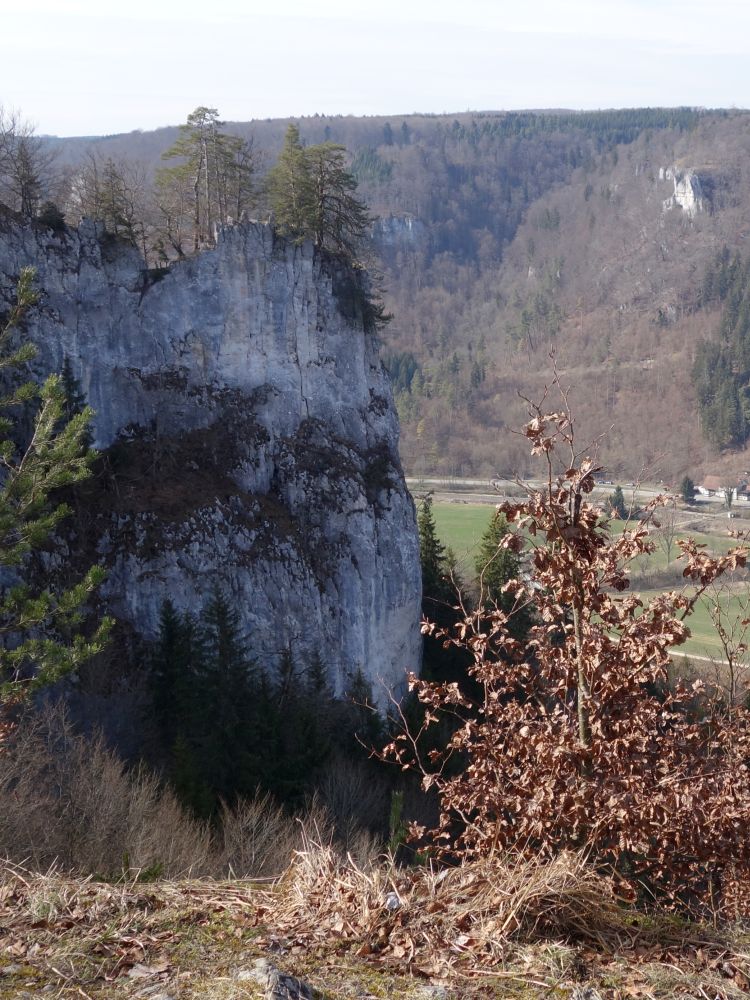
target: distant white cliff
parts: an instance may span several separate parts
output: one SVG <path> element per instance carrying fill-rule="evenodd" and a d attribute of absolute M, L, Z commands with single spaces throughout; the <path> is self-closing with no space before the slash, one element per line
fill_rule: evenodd
<path fill-rule="evenodd" d="M 673 181 L 674 189 L 673 194 L 663 201 L 663 211 L 666 212 L 676 207 L 681 208 L 686 215 L 691 219 L 704 210 L 704 199 L 701 183 L 697 174 L 691 170 L 681 170 L 674 166 L 659 169 L 659 180 Z"/>
<path fill-rule="evenodd" d="M 9 303 L 20 268 L 34 265 L 43 298 L 27 324 L 39 349 L 39 371 L 59 371 L 67 355 L 88 402 L 95 408 L 96 446 L 108 450 L 109 475 L 89 486 L 89 510 L 77 518 L 69 559 L 101 559 L 110 570 L 103 593 L 111 610 L 146 638 L 156 635 L 161 604 L 169 597 L 179 610 L 197 613 L 214 587 L 223 591 L 238 611 L 252 654 L 266 666 L 289 654 L 301 667 L 318 656 L 338 694 L 358 670 L 372 682 L 376 698 L 402 685 L 406 670 L 419 669 L 421 584 L 415 514 L 399 463 L 397 417 L 374 333 L 369 329 L 361 279 L 341 263 L 276 238 L 269 227 L 249 222 L 220 231 L 216 247 L 175 265 L 161 276 L 148 275 L 136 250 L 113 241 L 91 222 L 58 236 L 2 216 L 0 220 L 0 295 Z"/>

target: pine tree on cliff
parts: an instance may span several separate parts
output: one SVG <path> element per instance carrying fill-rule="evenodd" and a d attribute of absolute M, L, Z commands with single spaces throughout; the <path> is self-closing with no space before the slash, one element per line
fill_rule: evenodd
<path fill-rule="evenodd" d="M 112 622 L 105 618 L 87 639 L 80 633 L 84 603 L 104 578 L 103 568 L 94 565 L 77 584 L 59 590 L 50 582 L 37 590 L 24 580 L 30 554 L 44 545 L 69 512 L 68 506 L 54 502 L 55 491 L 88 478 L 95 454 L 85 447 L 92 413 L 89 406 L 66 420 L 66 394 L 60 375 L 50 375 L 42 385 L 29 380 L 11 389 L 0 402 L 0 408 L 10 414 L 20 407 L 36 409 L 31 440 L 23 447 L 18 448 L 18 431 L 12 415 L 0 417 L 0 452 L 5 470 L 0 493 L 0 565 L 20 577 L 19 582 L 5 587 L 0 593 L 0 703 L 22 699 L 40 687 L 52 683 L 101 650 Z M 10 341 L 20 322 L 37 301 L 33 269 L 23 269 L 18 283 L 16 302 L 0 334 L 0 370 L 11 376 L 36 354 L 34 346 L 27 342 L 15 349 Z"/>
<path fill-rule="evenodd" d="M 305 149 L 311 189 L 311 211 L 310 222 L 314 243 L 330 251 L 344 256 L 351 260 L 357 260 L 362 254 L 364 244 L 371 222 L 366 206 L 356 196 L 357 182 L 345 164 L 346 147 L 331 142 L 328 142 Z"/>
<path fill-rule="evenodd" d="M 310 237 L 310 220 L 312 208 L 312 193 L 309 166 L 301 140 L 298 126 L 292 123 L 287 128 L 283 147 L 276 164 L 269 172 L 267 180 L 267 189 L 274 218 L 274 226 L 280 234 L 301 242 Z"/>
<path fill-rule="evenodd" d="M 188 115 L 187 122 L 180 126 L 179 138 L 163 155 L 163 159 L 180 161 L 171 167 L 163 167 L 156 171 L 156 200 L 160 218 L 156 234 L 163 245 L 169 245 L 182 257 L 185 252 L 184 245 L 191 229 L 194 253 L 203 245 L 214 242 L 214 225 L 226 223 L 230 217 L 237 219 L 250 205 L 254 197 L 253 180 L 256 159 L 251 143 L 223 132 L 217 109 L 201 106 Z"/>
<path fill-rule="evenodd" d="M 267 185 L 276 228 L 282 234 L 300 242 L 309 239 L 319 246 L 354 261 L 360 258 L 371 220 L 364 204 L 356 196 L 356 180 L 346 166 L 346 151 L 344 146 L 329 142 L 309 147 L 303 147 L 298 126 L 289 124 L 282 151 L 276 164 L 269 173 Z"/>

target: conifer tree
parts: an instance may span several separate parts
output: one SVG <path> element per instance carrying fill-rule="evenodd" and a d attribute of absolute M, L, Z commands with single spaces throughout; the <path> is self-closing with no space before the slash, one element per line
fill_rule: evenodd
<path fill-rule="evenodd" d="M 458 572 L 455 554 L 441 543 L 438 537 L 432 507 L 432 495 L 428 494 L 421 503 L 418 515 L 418 526 L 422 575 L 422 611 L 425 618 L 440 622 L 441 627 L 450 627 L 457 620 L 455 608 L 462 585 Z M 463 652 L 448 648 L 429 635 L 424 638 L 422 671 L 423 675 L 450 681 L 464 682 L 466 658 Z"/>
<path fill-rule="evenodd" d="M 694 501 L 696 490 L 694 482 L 687 474 L 682 480 L 680 486 L 680 494 L 682 499 L 686 504 L 690 504 Z"/>
<path fill-rule="evenodd" d="M 34 126 L 22 119 L 18 113 L 5 111 L 0 105 L 0 201 L 27 218 L 34 218 L 52 183 L 52 166 L 55 156 L 53 149 L 34 134 Z"/>
<path fill-rule="evenodd" d="M 508 581 L 518 577 L 520 569 L 520 560 L 512 550 L 503 546 L 503 540 L 509 531 L 506 517 L 501 513 L 494 513 L 481 539 L 479 548 L 475 561 L 475 567 L 480 586 L 480 594 L 484 605 L 495 605 L 506 608 L 510 599 L 501 592 L 503 587 Z"/>
<path fill-rule="evenodd" d="M 246 769 L 248 745 L 253 736 L 252 726 L 255 704 L 252 677 L 254 667 L 246 653 L 246 643 L 240 631 L 239 615 L 221 592 L 215 591 L 204 611 L 201 620 L 202 655 L 200 685 L 202 695 L 196 729 L 201 734 L 204 772 L 215 795 L 227 800 L 239 791 L 247 793 L 252 791 Z"/>
<path fill-rule="evenodd" d="M 276 164 L 269 172 L 267 180 L 267 188 L 276 229 L 281 234 L 301 242 L 311 237 L 310 220 L 312 205 L 311 199 L 312 195 L 309 166 L 301 140 L 298 126 L 291 122 L 286 131 L 283 147 Z"/>
<path fill-rule="evenodd" d="M 524 639 L 531 624 L 531 617 L 528 607 L 517 607 L 514 596 L 503 589 L 510 581 L 520 579 L 521 573 L 521 560 L 514 550 L 503 544 L 509 534 L 509 527 L 507 519 L 503 513 L 497 512 L 492 517 L 482 537 L 475 562 L 479 589 L 480 606 L 489 612 L 495 609 L 500 609 L 509 615 L 509 630 L 518 639 Z"/>
<path fill-rule="evenodd" d="M 88 477 L 94 456 L 85 446 L 93 411 L 87 407 L 66 420 L 66 394 L 61 376 L 51 374 L 41 386 L 30 380 L 14 387 L 0 401 L 0 410 L 7 412 L 23 406 L 37 408 L 30 442 L 19 448 L 17 426 L 10 415 L 0 417 L 0 456 L 5 470 L 0 492 L 0 565 L 10 570 L 20 581 L 4 588 L 0 596 L 0 634 L 5 640 L 0 647 L 0 701 L 21 698 L 73 670 L 102 649 L 112 622 L 105 617 L 88 639 L 81 634 L 84 603 L 105 577 L 102 567 L 94 566 L 77 583 L 63 590 L 44 585 L 38 590 L 25 580 L 29 555 L 47 541 L 69 512 L 67 505 L 53 502 L 54 492 Z M 33 268 L 21 271 L 15 303 L 0 334 L 0 369 L 12 378 L 17 370 L 35 357 L 35 347 L 28 342 L 15 349 L 11 339 L 21 320 L 37 301 Z"/>
<path fill-rule="evenodd" d="M 183 257 L 187 235 L 192 230 L 193 251 L 213 242 L 215 224 L 225 224 L 230 218 L 239 218 L 252 201 L 255 160 L 251 144 L 240 138 L 223 132 L 217 109 L 200 106 L 189 115 L 185 124 L 181 125 L 179 138 L 163 155 L 163 159 L 180 161 L 174 166 L 161 168 L 156 175 L 157 204 L 162 218 L 159 237 Z"/>
<path fill-rule="evenodd" d="M 434 602 L 451 603 L 455 597 L 455 589 L 448 578 L 449 569 L 446 550 L 438 538 L 432 507 L 432 494 L 428 494 L 421 503 L 417 520 L 419 536 L 423 600 L 430 603 L 430 613 L 434 613 Z"/>
<path fill-rule="evenodd" d="M 354 737 L 367 747 L 379 747 L 382 743 L 384 732 L 383 722 L 379 714 L 372 710 L 373 702 L 372 686 L 365 677 L 359 667 L 350 681 L 346 695 L 353 708 L 356 730 Z"/>
<path fill-rule="evenodd" d="M 364 204 L 356 196 L 357 182 L 345 163 L 346 151 L 343 146 L 330 142 L 308 147 L 303 147 L 298 126 L 292 123 L 288 126 L 282 151 L 276 164 L 269 173 L 267 183 L 268 193 L 277 231 L 299 242 L 310 239 L 318 246 L 353 261 L 359 260 L 371 219 Z"/>
<path fill-rule="evenodd" d="M 172 748 L 176 741 L 192 723 L 195 712 L 192 699 L 198 650 L 198 644 L 194 622 L 190 616 L 180 616 L 171 601 L 167 600 L 161 607 L 159 635 L 152 657 L 154 708 L 165 742 Z"/>
<path fill-rule="evenodd" d="M 345 163 L 346 147 L 329 142 L 308 148 L 305 152 L 311 189 L 310 198 L 310 227 L 313 240 L 316 245 L 352 260 L 359 260 L 371 220 L 365 205 L 356 196 L 357 182 Z"/>
<path fill-rule="evenodd" d="M 608 504 L 609 510 L 612 516 L 622 520 L 627 519 L 627 510 L 624 495 L 622 488 L 618 485 L 608 499 Z"/>

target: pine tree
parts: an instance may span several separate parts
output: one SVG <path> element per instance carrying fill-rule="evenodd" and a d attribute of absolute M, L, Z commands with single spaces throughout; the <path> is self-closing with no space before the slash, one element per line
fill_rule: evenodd
<path fill-rule="evenodd" d="M 310 231 L 315 244 L 350 260 L 359 260 L 371 220 L 365 205 L 356 196 L 357 182 L 345 164 L 345 147 L 330 142 L 308 148 L 305 152 L 311 189 L 310 200 Z"/>
<path fill-rule="evenodd" d="M 210 239 L 212 224 L 212 191 L 213 177 L 208 161 L 210 148 L 213 144 L 215 134 L 220 126 L 217 109 L 200 106 L 189 115 L 185 124 L 180 126 L 180 135 L 176 142 L 163 155 L 164 159 L 180 158 L 185 162 L 176 168 L 180 176 L 187 174 L 191 179 L 193 195 L 192 203 L 193 219 L 193 248 L 196 252 L 200 245 Z M 162 168 L 161 175 L 167 174 L 170 168 Z"/>
<path fill-rule="evenodd" d="M 0 635 L 5 639 L 0 647 L 0 701 L 21 698 L 73 670 L 102 649 L 112 622 L 106 617 L 87 639 L 80 632 L 85 601 L 105 577 L 101 566 L 92 567 L 79 582 L 61 591 L 50 585 L 37 590 L 23 580 L 29 555 L 46 543 L 70 511 L 66 505 L 53 502 L 54 492 L 88 477 L 95 454 L 84 447 L 93 413 L 89 407 L 65 420 L 66 396 L 60 375 L 50 375 L 42 385 L 29 381 L 15 387 L 0 402 L 0 410 L 8 411 L 20 406 L 36 407 L 32 437 L 26 447 L 19 449 L 14 421 L 10 416 L 0 417 L 0 452 L 5 468 L 0 494 L 0 565 L 20 575 L 21 582 L 5 588 L 0 596 Z M 28 342 L 14 350 L 10 338 L 24 315 L 32 308 L 38 298 L 33 288 L 34 270 L 26 268 L 20 273 L 16 302 L 0 335 L 0 370 L 11 374 L 35 356 L 35 348 Z"/>
<path fill-rule="evenodd" d="M 696 488 L 694 482 L 687 474 L 682 480 L 680 486 L 680 494 L 683 501 L 687 504 L 691 504 L 695 498 Z"/>
<path fill-rule="evenodd" d="M 330 142 L 308 147 L 303 147 L 298 127 L 291 123 L 287 129 L 283 148 L 277 162 L 268 175 L 267 188 L 277 231 L 298 242 L 310 239 L 318 246 L 353 261 L 359 259 L 371 221 L 365 205 L 356 196 L 357 182 L 345 163 L 346 151 L 343 146 Z"/>
<path fill-rule="evenodd" d="M 455 589 L 446 575 L 449 571 L 446 550 L 438 538 L 432 507 L 432 495 L 428 494 L 421 503 L 417 520 L 419 537 L 422 578 L 423 605 L 426 600 L 430 605 L 430 614 L 434 613 L 434 602 L 453 603 L 455 596 Z"/>
<path fill-rule="evenodd" d="M 48 194 L 52 181 L 52 165 L 56 155 L 53 149 L 34 133 L 34 126 L 22 120 L 17 112 L 6 112 L 0 105 L 0 200 L 29 219 L 35 217 L 42 201 Z"/>
<path fill-rule="evenodd" d="M 202 246 L 214 242 L 214 226 L 227 223 L 230 217 L 239 218 L 252 201 L 255 159 L 251 144 L 240 138 L 223 132 L 217 109 L 201 106 L 194 110 L 180 128 L 180 137 L 163 155 L 163 159 L 182 161 L 171 167 L 162 167 L 156 174 L 157 203 L 162 219 L 159 238 L 170 245 L 182 257 L 185 252 L 185 243 L 191 229 L 194 253 Z"/>
<path fill-rule="evenodd" d="M 312 195 L 309 165 L 301 140 L 298 126 L 292 123 L 287 128 L 282 150 L 276 164 L 269 172 L 267 179 L 267 188 L 276 230 L 283 235 L 301 242 L 311 237 L 310 219 L 312 208 Z"/>
<path fill-rule="evenodd" d="M 620 485 L 618 485 L 608 499 L 608 504 L 609 510 L 612 516 L 623 520 L 627 518 L 627 510 L 623 491 Z"/>
<path fill-rule="evenodd" d="M 506 610 L 512 603 L 512 599 L 502 593 L 503 586 L 509 581 L 518 577 L 520 570 L 520 562 L 518 556 L 508 548 L 503 547 L 503 540 L 509 532 L 507 518 L 502 513 L 496 513 L 492 517 L 481 539 L 479 548 L 475 561 L 475 568 L 480 586 L 480 593 L 484 604 L 501 606 Z"/>

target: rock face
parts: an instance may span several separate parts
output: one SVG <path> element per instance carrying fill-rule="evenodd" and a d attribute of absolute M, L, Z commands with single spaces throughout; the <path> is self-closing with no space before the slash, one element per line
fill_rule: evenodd
<path fill-rule="evenodd" d="M 672 180 L 674 185 L 674 193 L 668 198 L 663 201 L 663 211 L 665 212 L 677 207 L 681 208 L 688 218 L 692 219 L 700 212 L 704 211 L 704 201 L 701 183 L 697 174 L 691 170 L 681 170 L 674 166 L 667 168 L 661 168 L 659 174 L 660 180 Z"/>
<path fill-rule="evenodd" d="M 422 249 L 426 247 L 429 239 L 427 228 L 423 222 L 409 214 L 392 215 L 378 218 L 373 227 L 373 236 L 380 250 L 409 250 Z"/>
<path fill-rule="evenodd" d="M 397 450 L 398 427 L 388 379 L 380 362 L 359 278 L 340 263 L 276 239 L 269 227 L 248 222 L 219 232 L 217 247 L 176 265 L 154 281 L 136 250 L 111 241 L 91 222 L 59 236 L 4 218 L 0 220 L 0 293 L 9 302 L 21 266 L 34 265 L 42 298 L 27 327 L 39 349 L 39 371 L 60 371 L 66 356 L 88 402 L 95 408 L 95 446 L 108 450 L 106 485 L 91 484 L 86 523 L 79 517 L 71 553 L 86 546 L 110 567 L 104 595 L 112 611 L 146 637 L 155 636 L 161 604 L 168 597 L 182 611 L 198 612 L 214 587 L 220 589 L 238 610 L 254 656 L 268 666 L 289 653 L 300 666 L 319 656 L 337 694 L 359 670 L 370 680 L 379 701 L 420 663 L 420 574 L 414 508 L 405 487 Z"/>

